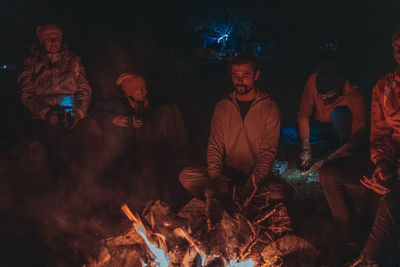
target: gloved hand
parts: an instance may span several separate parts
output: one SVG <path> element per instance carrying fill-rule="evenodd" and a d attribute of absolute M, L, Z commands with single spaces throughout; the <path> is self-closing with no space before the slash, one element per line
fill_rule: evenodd
<path fill-rule="evenodd" d="M 143 125 L 143 121 L 140 119 L 134 119 L 133 121 L 132 119 L 132 124 L 133 128 L 141 128 Z"/>
<path fill-rule="evenodd" d="M 307 175 L 311 173 L 315 173 L 318 172 L 321 167 L 327 160 L 324 159 L 320 160 L 314 163 L 308 170 L 301 174 L 303 175 Z"/>
<path fill-rule="evenodd" d="M 300 154 L 300 163 L 303 170 L 309 167 L 312 157 L 311 150 L 311 146 L 310 142 L 308 138 L 301 140 L 302 146 L 302 150 Z"/>
<path fill-rule="evenodd" d="M 65 120 L 65 125 L 63 126 L 67 129 L 73 129 L 81 119 L 81 117 L 79 113 L 75 110 L 74 110 L 69 114 L 70 116 L 70 120 Z"/>
<path fill-rule="evenodd" d="M 305 168 L 309 167 L 312 158 L 311 149 L 303 149 L 300 154 L 299 159 L 300 157 L 300 163 L 301 167 Z"/>
<path fill-rule="evenodd" d="M 363 177 L 360 181 L 363 185 L 379 194 L 385 194 L 391 191 L 389 187 L 391 182 L 393 181 L 393 174 L 392 170 L 387 162 L 381 162 L 376 166 L 374 171 L 370 178 L 363 176 Z"/>

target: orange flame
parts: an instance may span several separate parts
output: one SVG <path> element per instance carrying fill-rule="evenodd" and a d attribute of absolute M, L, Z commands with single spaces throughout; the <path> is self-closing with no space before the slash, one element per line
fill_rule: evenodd
<path fill-rule="evenodd" d="M 156 266 L 164 267 L 168 267 L 170 263 L 170 258 L 163 250 L 159 248 L 154 244 L 149 241 L 146 235 L 146 231 L 144 226 L 138 214 L 134 215 L 131 211 L 126 204 L 125 204 L 121 206 L 121 209 L 124 213 L 133 223 L 134 228 L 135 228 L 139 235 L 141 235 L 145 242 L 148 247 L 155 258 L 154 262 L 159 265 Z"/>
<path fill-rule="evenodd" d="M 207 262 L 207 256 L 205 252 L 197 245 L 193 239 L 186 231 L 181 228 L 176 228 L 174 231 L 174 233 L 178 236 L 183 238 L 187 240 L 200 256 L 202 260 L 202 266 L 205 266 Z"/>
<path fill-rule="evenodd" d="M 154 257 L 154 263 L 159 264 L 156 266 L 164 267 L 168 267 L 170 263 L 170 258 L 163 250 L 159 248 L 154 244 L 149 241 L 146 235 L 145 227 L 138 214 L 133 214 L 126 204 L 121 206 L 121 209 L 124 213 L 133 223 L 133 225 L 137 232 L 141 235 L 151 252 Z M 218 256 L 214 255 L 209 257 L 204 251 L 195 241 L 183 228 L 177 228 L 173 231 L 176 235 L 187 240 L 191 246 L 200 256 L 202 260 L 201 266 L 206 266 L 210 260 L 212 260 Z M 255 263 L 251 259 L 245 260 L 240 262 L 234 259 L 227 262 L 225 259 L 225 267 L 254 267 Z M 164 241 L 165 237 L 162 236 L 161 240 Z M 146 266 L 144 262 L 142 266 Z"/>

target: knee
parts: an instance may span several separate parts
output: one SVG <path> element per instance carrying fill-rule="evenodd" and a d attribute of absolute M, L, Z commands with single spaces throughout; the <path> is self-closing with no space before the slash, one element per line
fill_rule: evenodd
<path fill-rule="evenodd" d="M 379 204 L 379 208 L 378 208 L 381 213 L 390 214 L 399 224 L 400 210 L 400 204 L 399 206 L 400 201 L 400 197 L 398 193 L 399 192 L 390 192 L 390 193 L 386 195 L 381 199 Z"/>
<path fill-rule="evenodd" d="M 335 108 L 334 109 L 331 114 L 331 121 L 333 122 L 337 121 L 341 121 L 348 120 L 352 118 L 352 114 L 350 110 L 347 106 L 339 106 Z"/>
<path fill-rule="evenodd" d="M 190 175 L 191 171 L 192 168 L 190 167 L 185 167 L 184 170 L 183 168 L 179 174 L 179 178 L 178 178 L 180 183 L 185 187 L 185 186 L 188 182 L 188 176 Z"/>
<path fill-rule="evenodd" d="M 338 166 L 332 162 L 326 162 L 326 163 L 322 165 L 319 171 L 320 183 L 323 189 L 330 186 L 330 185 L 334 183 L 337 176 L 338 168 Z"/>
<path fill-rule="evenodd" d="M 297 142 L 299 138 L 298 135 L 297 130 L 294 126 L 290 125 L 290 126 L 281 127 L 280 132 L 280 136 L 284 143 L 289 144 L 293 144 Z"/>

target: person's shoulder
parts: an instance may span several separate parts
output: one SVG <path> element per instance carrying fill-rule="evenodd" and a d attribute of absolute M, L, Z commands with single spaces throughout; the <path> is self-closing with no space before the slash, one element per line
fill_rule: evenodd
<path fill-rule="evenodd" d="M 312 72 L 308 77 L 306 81 L 306 85 L 309 85 L 310 88 L 310 85 L 315 85 L 311 87 L 314 87 L 316 90 L 316 76 L 317 76 L 315 72 Z"/>
<path fill-rule="evenodd" d="M 30 47 L 29 55 L 24 60 L 25 63 L 31 63 L 41 61 L 41 60 L 44 56 L 38 45 L 34 44 Z"/>
<path fill-rule="evenodd" d="M 215 107 L 215 108 L 219 107 L 218 108 L 234 105 L 234 103 L 233 99 L 234 95 L 232 91 L 231 93 L 227 94 L 228 95 L 223 96 L 223 98 L 218 101 Z"/>
<path fill-rule="evenodd" d="M 383 88 L 385 84 L 389 81 L 392 81 L 394 79 L 395 75 L 394 71 L 389 73 L 385 74 L 380 77 L 377 82 L 375 86 L 377 88 Z"/>
<path fill-rule="evenodd" d="M 362 95 L 357 85 L 350 83 L 350 81 L 346 80 L 344 86 L 344 96 L 349 97 L 362 97 Z"/>
<path fill-rule="evenodd" d="M 264 107 L 273 110 L 279 110 L 279 108 L 276 102 L 272 99 L 270 95 L 264 91 L 259 90 L 257 96 L 256 101 L 261 103 Z"/>

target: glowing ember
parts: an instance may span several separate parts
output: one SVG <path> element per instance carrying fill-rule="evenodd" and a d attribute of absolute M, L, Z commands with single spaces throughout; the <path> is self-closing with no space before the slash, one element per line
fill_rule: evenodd
<path fill-rule="evenodd" d="M 170 263 L 170 258 L 163 250 L 159 248 L 154 244 L 149 241 L 146 235 L 146 231 L 144 226 L 138 215 L 136 216 L 132 213 L 126 204 L 124 204 L 121 208 L 121 209 L 125 214 L 133 223 L 133 225 L 136 230 L 142 237 L 155 258 L 153 261 L 154 261 L 155 266 L 166 267 L 168 267 Z M 147 266 L 145 263 L 143 266 Z"/>

